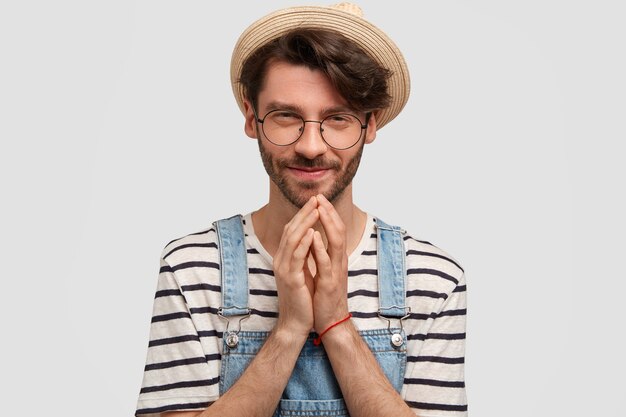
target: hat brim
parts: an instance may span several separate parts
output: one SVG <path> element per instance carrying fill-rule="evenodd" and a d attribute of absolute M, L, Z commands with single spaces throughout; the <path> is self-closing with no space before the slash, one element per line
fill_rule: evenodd
<path fill-rule="evenodd" d="M 375 111 L 377 129 L 381 128 L 397 116 L 403 108 L 408 100 L 410 89 L 410 80 L 407 66 L 403 56 L 393 41 L 383 32 L 375 26 L 362 18 L 352 13 L 327 7 L 307 6 L 283 9 L 270 14 L 256 21 L 243 32 L 235 46 L 231 60 L 231 80 L 233 92 L 240 110 L 244 113 L 244 92 L 239 80 L 243 64 L 251 54 L 259 48 L 293 29 L 302 28 L 311 28 L 331 30 L 340 33 L 357 44 L 376 61 L 385 68 L 391 71 L 391 76 L 388 82 L 388 92 L 392 99 L 389 107 Z"/>

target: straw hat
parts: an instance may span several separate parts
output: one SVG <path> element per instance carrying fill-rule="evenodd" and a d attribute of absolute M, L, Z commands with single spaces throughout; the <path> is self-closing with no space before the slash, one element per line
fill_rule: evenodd
<path fill-rule="evenodd" d="M 235 46 L 231 61 L 231 81 L 234 95 L 240 109 L 244 113 L 244 92 L 239 80 L 243 64 L 254 51 L 291 30 L 298 28 L 313 28 L 331 30 L 340 33 L 357 44 L 378 63 L 392 72 L 388 85 L 388 92 L 392 98 L 390 106 L 375 113 L 378 128 L 382 127 L 397 116 L 407 102 L 410 90 L 409 72 L 403 56 L 393 41 L 383 32 L 375 26 L 362 18 L 362 11 L 358 6 L 348 3 L 341 3 L 327 7 L 314 6 L 294 7 L 279 10 L 256 21 L 243 32 Z"/>

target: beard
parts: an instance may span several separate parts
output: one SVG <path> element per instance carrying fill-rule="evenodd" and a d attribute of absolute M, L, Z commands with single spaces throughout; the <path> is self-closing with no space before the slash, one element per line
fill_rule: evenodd
<path fill-rule="evenodd" d="M 322 168 L 331 170 L 337 172 L 337 178 L 330 188 L 326 191 L 322 193 L 326 199 L 332 203 L 338 198 L 351 183 L 358 169 L 363 151 L 364 147 L 364 142 L 360 143 L 357 153 L 350 159 L 342 171 L 341 164 L 337 161 L 329 160 L 321 156 L 313 159 L 308 159 L 296 154 L 293 158 L 285 159 L 277 159 L 269 153 L 262 143 L 262 139 L 257 138 L 261 157 L 266 171 L 270 178 L 289 202 L 298 208 L 302 208 L 310 198 L 311 196 L 321 193 L 318 189 L 319 183 L 312 181 L 297 181 L 290 183 L 283 172 L 290 166 L 294 166 L 310 168 Z"/>

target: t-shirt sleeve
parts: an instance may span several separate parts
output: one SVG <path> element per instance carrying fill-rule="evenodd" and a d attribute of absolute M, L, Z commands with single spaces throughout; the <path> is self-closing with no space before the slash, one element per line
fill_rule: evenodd
<path fill-rule="evenodd" d="M 467 417 L 467 404 L 464 368 L 465 356 L 466 320 L 466 281 L 463 273 L 452 292 L 448 294 L 439 311 L 432 312 L 436 315 L 424 339 L 419 355 L 411 365 L 411 371 L 406 375 L 405 384 L 409 384 L 411 391 L 411 398 L 415 400 L 406 402 L 418 415 L 425 417 Z"/>
<path fill-rule="evenodd" d="M 154 302 L 147 356 L 142 385 L 137 404 L 136 416 L 158 416 L 161 412 L 181 410 L 201 410 L 207 408 L 209 404 L 217 399 L 217 385 L 219 381 L 219 374 L 209 366 L 207 356 L 201 343 L 200 338 L 190 314 L 190 310 L 172 267 L 162 258 Z"/>

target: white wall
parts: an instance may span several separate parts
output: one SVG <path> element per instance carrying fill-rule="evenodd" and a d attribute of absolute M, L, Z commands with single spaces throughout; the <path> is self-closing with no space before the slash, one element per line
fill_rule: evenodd
<path fill-rule="evenodd" d="M 368 147 L 355 184 L 356 200 L 364 208 L 448 250 L 464 264 L 468 275 L 469 301 L 467 376 L 470 412 L 474 416 L 617 416 L 625 369 L 621 298 L 625 278 L 620 260 L 624 251 L 624 151 L 626 102 L 624 4 L 618 1 L 370 1 L 360 1 L 367 17 L 390 34 L 405 53 L 412 73 L 412 96 L 404 112 Z M 2 416 L 49 411 L 54 415 L 122 416 L 132 415 L 142 376 L 160 250 L 171 239 L 206 227 L 217 218 L 253 210 L 265 202 L 267 183 L 254 142 L 245 137 L 229 84 L 229 55 L 240 32 L 252 21 L 273 9 L 300 2 L 63 1 L 4 2 L 0 7 L 0 123 L 2 298 Z"/>

